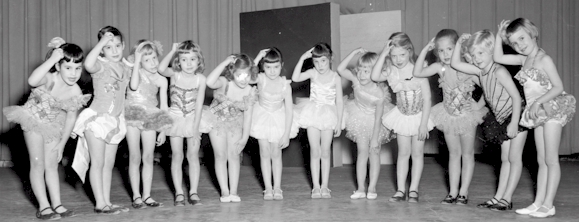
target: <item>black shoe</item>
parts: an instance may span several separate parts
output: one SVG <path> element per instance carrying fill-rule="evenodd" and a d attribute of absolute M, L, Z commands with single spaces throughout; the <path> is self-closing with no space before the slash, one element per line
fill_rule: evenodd
<path fill-rule="evenodd" d="M 120 213 L 120 211 L 116 209 L 112 209 L 111 206 L 106 206 L 101 209 L 96 209 L 95 207 L 94 211 L 95 213 L 100 214 L 115 215 Z"/>
<path fill-rule="evenodd" d="M 76 216 L 76 213 L 72 210 L 67 209 L 66 211 L 60 213 L 59 214 L 56 210 L 61 207 L 62 207 L 64 206 L 60 205 L 58 206 L 54 208 L 53 207 L 53 211 L 61 216 L 61 218 L 72 217 Z"/>
<path fill-rule="evenodd" d="M 193 193 L 189 195 L 189 199 L 188 200 L 189 204 L 194 205 L 202 205 L 201 200 L 193 199 L 190 198 L 195 195 L 195 196 L 199 196 L 198 195 L 197 193 Z"/>
<path fill-rule="evenodd" d="M 175 197 L 174 206 L 181 207 L 181 206 L 185 206 L 185 202 L 184 195 L 182 194 L 177 194 Z M 177 200 L 179 196 L 181 196 L 184 198 L 181 200 Z"/>
<path fill-rule="evenodd" d="M 398 190 L 389 200 L 389 202 L 397 202 L 406 201 L 406 195 L 404 191 Z M 397 196 L 395 195 L 399 193 L 403 194 L 401 195 L 403 196 Z"/>
<path fill-rule="evenodd" d="M 461 195 L 463 196 L 459 195 L 456 200 L 456 204 L 459 205 L 467 205 L 468 203 L 468 197 L 463 195 Z"/>
<path fill-rule="evenodd" d="M 499 203 L 499 199 L 498 201 L 494 196 L 493 198 L 483 203 L 477 205 L 477 208 L 489 208 L 494 205 L 498 203 Z"/>
<path fill-rule="evenodd" d="M 146 198 L 146 200 L 145 198 L 143 202 L 149 207 L 163 207 L 163 204 L 155 201 L 147 203 L 147 200 L 151 198 L 150 196 Z"/>
<path fill-rule="evenodd" d="M 509 202 L 504 199 L 501 199 L 498 203 L 488 208 L 494 211 L 501 211 L 512 210 L 512 202 Z"/>
<path fill-rule="evenodd" d="M 132 206 L 133 208 L 138 209 L 146 208 L 146 206 L 142 200 L 142 198 L 140 197 L 135 197 L 137 198 L 133 199 Z M 141 199 L 141 202 L 140 203 L 136 203 L 136 199 L 137 200 L 140 199 Z"/>
<path fill-rule="evenodd" d="M 53 211 L 51 207 L 47 207 L 41 210 L 36 212 L 36 216 L 38 219 L 45 220 L 56 220 L 61 218 L 61 216 L 57 213 Z M 47 214 L 40 214 L 43 212 L 49 209 L 54 212 Z"/>
<path fill-rule="evenodd" d="M 408 202 L 411 203 L 418 203 L 419 201 L 419 195 L 418 191 L 410 191 L 408 194 Z M 414 197 L 410 196 L 410 194 L 411 194 L 414 193 L 417 195 Z"/>
<path fill-rule="evenodd" d="M 457 198 L 452 196 L 453 195 L 448 194 L 445 198 L 445 200 L 444 198 L 441 202 L 441 204 L 449 205 L 447 204 L 453 204 L 457 203 Z"/>

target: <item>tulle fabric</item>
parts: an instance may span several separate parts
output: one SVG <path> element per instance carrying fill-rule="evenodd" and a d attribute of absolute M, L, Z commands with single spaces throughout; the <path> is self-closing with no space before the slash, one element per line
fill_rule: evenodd
<path fill-rule="evenodd" d="M 319 104 L 313 101 L 308 98 L 296 98 L 296 103 L 294 107 L 294 117 L 300 128 L 306 129 L 312 127 L 321 130 L 334 130 L 338 122 L 337 110 L 335 105 L 323 104 Z"/>
<path fill-rule="evenodd" d="M 483 122 L 483 119 L 488 112 L 488 108 L 484 107 L 478 110 L 471 112 L 464 112 L 458 115 L 452 115 L 448 113 L 444 106 L 444 102 L 440 102 L 431 108 L 431 118 L 437 128 L 445 133 L 448 133 L 456 135 L 463 135 L 470 132 L 475 127 Z"/>
<path fill-rule="evenodd" d="M 170 128 L 173 123 L 173 119 L 169 115 L 167 111 L 164 111 L 156 107 L 147 107 L 143 105 L 136 104 L 132 104 L 125 107 L 125 118 L 128 126 L 132 126 L 137 128 L 141 130 L 145 130 L 162 131 Z"/>
<path fill-rule="evenodd" d="M 188 138 L 194 136 L 193 132 L 194 126 L 195 111 L 187 114 L 189 115 L 184 116 L 180 113 L 172 112 L 170 110 L 169 115 L 173 121 L 173 123 L 170 128 L 164 131 L 167 136 L 182 137 Z M 206 120 L 210 114 L 208 110 L 204 107 L 202 111 L 201 117 L 199 125 L 199 133 L 208 133 L 211 129 L 211 127 L 207 120 Z"/>
<path fill-rule="evenodd" d="M 26 109 L 22 106 L 9 106 L 4 108 L 3 107 L 3 112 L 9 122 L 16 123 L 20 125 L 23 131 L 28 132 L 34 132 L 39 134 L 44 138 L 44 143 L 48 143 L 59 140 L 62 136 L 62 132 L 64 125 L 65 119 L 65 115 L 58 115 L 55 120 L 51 122 L 43 121 L 35 116 L 30 110 Z"/>
<path fill-rule="evenodd" d="M 422 111 L 419 112 L 413 115 L 406 115 L 401 112 L 397 106 L 387 113 L 382 117 L 382 122 L 386 128 L 390 129 L 399 135 L 406 136 L 413 136 L 418 135 L 418 130 L 421 123 Z M 433 129 L 434 125 L 433 121 L 429 117 L 427 124 L 427 130 L 429 131 Z"/>
<path fill-rule="evenodd" d="M 344 96 L 345 105 L 343 126 L 346 130 L 346 137 L 354 142 L 364 141 L 369 142 L 371 139 L 373 134 L 375 117 L 375 113 L 368 113 L 361 109 L 360 108 L 353 99 L 347 99 L 347 96 Z M 395 138 L 395 134 L 394 134 L 382 124 L 380 124 L 378 139 L 378 143 L 383 144 L 387 143 Z M 386 103 L 384 106 L 384 113 L 386 113 L 395 107 L 390 103 Z"/>
<path fill-rule="evenodd" d="M 250 136 L 251 136 L 257 139 L 267 139 L 271 143 L 278 143 L 285 132 L 286 125 L 285 121 L 285 110 L 286 112 L 285 105 L 274 111 L 269 111 L 263 107 L 257 101 L 253 108 L 253 112 L 251 125 Z M 289 138 L 295 138 L 297 135 L 299 129 L 297 124 L 293 119 L 291 128 L 290 126 Z"/>

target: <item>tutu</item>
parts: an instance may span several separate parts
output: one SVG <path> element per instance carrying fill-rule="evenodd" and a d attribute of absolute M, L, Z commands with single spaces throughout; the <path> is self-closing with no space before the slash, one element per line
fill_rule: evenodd
<path fill-rule="evenodd" d="M 210 130 L 207 131 L 212 132 L 216 132 L 219 136 L 227 133 L 231 133 L 234 135 L 241 135 L 243 128 L 243 123 L 244 115 L 242 114 L 232 118 L 226 119 L 221 118 L 217 115 L 210 111 L 208 106 L 204 106 L 204 110 L 209 110 L 203 114 L 204 118 L 207 122 Z"/>
<path fill-rule="evenodd" d="M 34 132 L 40 134 L 43 138 L 45 143 L 49 143 L 53 141 L 59 141 L 62 137 L 62 131 L 64 126 L 65 118 L 66 118 L 64 114 L 58 115 L 55 120 L 51 122 L 43 121 L 37 117 L 31 112 L 27 109 L 22 106 L 9 106 L 4 108 L 3 107 L 3 112 L 9 122 L 16 123 L 20 125 L 23 131 L 28 132 Z"/>
<path fill-rule="evenodd" d="M 91 108 L 85 108 L 79 115 L 76 121 L 72 132 L 74 137 L 78 136 L 83 137 L 85 131 L 89 130 L 93 133 L 95 137 L 103 140 L 109 144 L 118 144 L 125 138 L 126 132 L 126 123 L 123 112 L 118 116 L 112 116 L 107 113 L 98 113 Z"/>
<path fill-rule="evenodd" d="M 219 135 L 229 132 L 235 135 L 241 135 L 243 128 L 244 112 L 254 105 L 257 99 L 257 95 L 255 93 L 255 88 L 252 86 L 248 95 L 244 96 L 242 101 L 235 101 L 226 96 L 230 82 L 228 82 L 225 89 L 225 92 L 221 93 L 214 93 L 214 98 L 209 107 L 204 106 L 204 110 L 208 110 L 203 114 L 210 127 L 210 133 L 215 132 Z"/>
<path fill-rule="evenodd" d="M 165 130 L 165 134 L 168 136 L 181 137 L 185 137 L 185 138 L 194 136 L 193 133 L 195 113 L 194 111 L 185 116 L 180 113 L 170 111 L 168 115 L 172 118 L 173 122 L 172 126 Z M 203 108 L 199 125 L 199 133 L 207 133 L 210 131 L 211 127 L 206 120 L 210 114 L 207 109 L 204 109 Z"/>
<path fill-rule="evenodd" d="M 481 125 L 485 141 L 489 142 L 493 144 L 501 144 L 505 141 L 510 140 L 507 134 L 507 129 L 508 125 L 511 121 L 511 116 L 507 117 L 507 118 L 502 124 L 497 121 L 495 115 L 489 113 L 485 118 L 483 123 Z M 518 133 L 528 130 L 528 129 L 518 125 Z"/>
<path fill-rule="evenodd" d="M 345 104 L 344 121 L 344 125 L 346 129 L 346 137 L 354 142 L 363 141 L 370 141 L 373 133 L 375 117 L 375 113 L 367 113 L 359 107 L 353 99 L 346 100 L 346 97 L 344 97 Z M 396 136 L 388 129 L 381 123 L 379 132 L 378 139 L 379 144 L 384 144 L 388 142 Z M 390 103 L 385 103 L 384 108 L 384 114 L 391 110 L 394 106 Z"/>
<path fill-rule="evenodd" d="M 137 128 L 141 130 L 145 130 L 162 131 L 166 129 L 170 128 L 173 123 L 173 119 L 169 116 L 168 112 L 159 109 L 155 107 L 150 107 L 148 108 L 142 105 L 133 104 L 135 105 L 129 105 L 125 107 L 125 118 L 128 126 L 132 126 Z"/>
<path fill-rule="evenodd" d="M 390 129 L 399 135 L 406 136 L 414 136 L 418 134 L 418 129 L 421 123 L 422 111 L 412 115 L 406 115 L 400 112 L 397 106 L 387 113 L 382 117 L 382 122 L 386 128 Z M 433 129 L 434 125 L 433 121 L 429 117 L 427 125 L 427 130 L 429 131 Z"/>
<path fill-rule="evenodd" d="M 463 135 L 468 132 L 474 127 L 482 123 L 484 116 L 488 113 L 488 108 L 484 107 L 478 110 L 471 112 L 464 112 L 458 115 L 453 115 L 448 113 L 444 107 L 444 103 L 442 102 L 437 104 L 431 108 L 431 118 L 437 128 L 445 133 L 450 133 L 456 135 Z"/>
<path fill-rule="evenodd" d="M 300 128 L 306 129 L 310 127 L 316 128 L 320 130 L 334 130 L 338 122 L 337 113 L 337 109 L 335 105 L 322 104 L 318 104 L 308 98 L 296 98 L 296 103 L 294 106 L 294 117 Z"/>
<path fill-rule="evenodd" d="M 254 104 L 250 134 L 251 136 L 257 139 L 267 139 L 271 143 L 278 143 L 285 131 L 285 105 L 274 111 L 269 111 L 263 107 L 258 103 Z M 298 132 L 298 128 L 297 124 L 292 119 L 292 125 L 290 128 L 289 138 L 295 138 Z"/>

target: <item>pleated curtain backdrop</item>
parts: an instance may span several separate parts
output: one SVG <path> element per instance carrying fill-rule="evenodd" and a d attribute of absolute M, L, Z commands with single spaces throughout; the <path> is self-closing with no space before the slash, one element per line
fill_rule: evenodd
<path fill-rule="evenodd" d="M 574 77 L 575 70 L 579 70 L 579 43 L 578 38 L 579 14 L 579 1 L 569 0 L 368 0 L 339 0 L 333 1 L 311 0 L 203 0 L 197 1 L 183 0 L 1 0 L 1 24 L 0 33 L 2 47 L 0 51 L 1 80 L 1 107 L 23 103 L 30 89 L 27 83 L 28 76 L 42 61 L 48 49 L 46 45 L 51 38 L 57 36 L 63 37 L 66 41 L 78 44 L 87 52 L 97 43 L 97 30 L 106 25 L 111 25 L 120 29 L 125 35 L 125 57 L 136 41 L 140 39 L 160 40 L 166 52 L 171 48 L 172 43 L 190 39 L 200 44 L 204 54 L 206 66 L 206 74 L 228 55 L 240 50 L 239 22 L 239 13 L 244 12 L 334 2 L 340 5 L 341 14 L 349 14 L 396 10 L 402 10 L 402 29 L 408 33 L 415 45 L 416 53 L 442 28 L 452 28 L 461 33 L 470 33 L 483 29 L 489 29 L 495 33 L 500 20 L 526 17 L 535 23 L 540 29 L 539 44 L 554 60 L 567 92 L 579 97 L 579 91 L 574 88 L 579 85 L 579 79 Z M 560 150 L 560 154 L 570 154 L 579 152 L 579 139 L 576 135 L 579 128 L 579 120 L 571 121 L 564 129 Z M 15 128 L 2 116 L 0 120 L 1 144 L 0 161 L 11 161 L 8 132 Z M 254 55 L 258 52 L 245 52 Z"/>

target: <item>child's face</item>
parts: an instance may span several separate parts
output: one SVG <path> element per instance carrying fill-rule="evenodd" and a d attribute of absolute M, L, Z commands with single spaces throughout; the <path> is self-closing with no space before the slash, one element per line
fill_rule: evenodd
<path fill-rule="evenodd" d="M 56 65 L 57 70 L 58 70 L 63 81 L 68 85 L 73 85 L 80 79 L 82 71 L 82 63 L 74 63 L 73 61 L 67 62 L 65 61 L 61 63 Z"/>
<path fill-rule="evenodd" d="M 365 85 L 371 82 L 371 78 L 372 67 L 370 66 L 358 66 L 357 69 L 357 77 L 361 85 Z"/>
<path fill-rule="evenodd" d="M 282 65 L 280 62 L 270 63 L 264 62 L 263 65 L 263 69 L 267 77 L 273 80 L 280 76 L 282 67 Z"/>
<path fill-rule="evenodd" d="M 324 74 L 328 72 L 330 69 L 330 60 L 328 57 L 324 56 L 321 57 L 313 58 L 312 57 L 315 68 L 320 74 Z"/>
<path fill-rule="evenodd" d="M 103 47 L 102 52 L 105 58 L 113 62 L 117 62 L 121 61 L 124 48 L 124 43 L 120 41 L 120 37 L 116 36 L 111 41 L 107 42 L 105 46 Z"/>
<path fill-rule="evenodd" d="M 195 72 L 198 68 L 199 64 L 199 60 L 198 56 L 194 53 L 181 53 L 179 56 L 179 63 L 181 67 L 182 71 L 188 74 L 194 74 Z"/>
<path fill-rule="evenodd" d="M 409 51 L 405 49 L 402 47 L 393 47 L 390 52 L 390 55 L 393 65 L 400 69 L 404 68 L 408 63 L 409 61 L 410 55 Z"/>
<path fill-rule="evenodd" d="M 157 73 L 158 66 L 159 64 L 156 52 L 152 51 L 153 52 L 147 55 L 143 55 L 141 59 L 141 67 L 148 72 L 153 73 Z"/>
<path fill-rule="evenodd" d="M 470 52 L 472 60 L 472 63 L 480 69 L 483 69 L 493 62 L 493 58 L 492 60 L 492 55 L 489 50 L 481 46 L 474 46 L 471 52 Z"/>
<path fill-rule="evenodd" d="M 528 56 L 535 48 L 536 46 L 536 39 L 531 37 L 524 29 L 520 28 L 512 34 L 509 38 L 511 45 L 516 52 L 522 55 Z"/>
<path fill-rule="evenodd" d="M 437 41 L 437 47 L 436 51 L 439 58 L 442 63 L 448 65 L 450 64 L 451 57 L 454 49 L 455 48 L 455 44 L 448 38 L 442 38 Z"/>
<path fill-rule="evenodd" d="M 250 73 L 250 67 L 243 69 L 238 69 L 233 73 L 234 81 L 237 86 L 241 88 L 245 88 L 249 83 L 251 74 Z"/>

